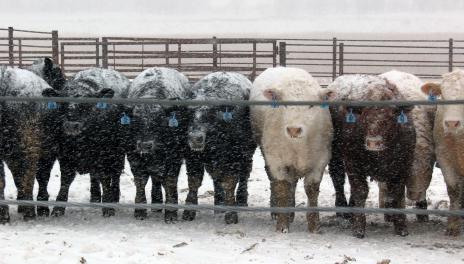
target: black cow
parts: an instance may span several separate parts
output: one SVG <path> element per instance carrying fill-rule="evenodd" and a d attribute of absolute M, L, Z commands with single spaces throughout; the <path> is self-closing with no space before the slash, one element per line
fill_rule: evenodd
<path fill-rule="evenodd" d="M 146 203 L 145 187 L 150 176 L 153 184 L 152 195 L 152 203 L 162 203 L 161 184 L 164 188 L 166 195 L 166 204 L 178 204 L 177 182 L 185 151 L 187 150 L 187 133 L 189 114 L 187 107 L 181 106 L 165 106 L 145 104 L 134 106 L 131 116 L 131 142 L 128 154 L 128 158 L 134 177 L 136 188 L 135 203 Z M 186 77 L 175 70 L 161 67 L 146 69 L 134 79 L 130 91 L 129 98 L 150 98 L 162 100 L 180 100 L 188 98 L 190 86 Z M 165 210 L 165 222 L 171 223 L 177 220 L 177 210 Z M 134 214 L 137 219 L 144 219 L 147 215 L 146 209 L 136 209 Z"/>
<path fill-rule="evenodd" d="M 61 116 L 55 121 L 59 127 L 60 134 L 58 159 L 60 163 L 61 173 L 61 184 L 59 193 L 56 201 L 67 201 L 69 189 L 77 173 L 90 173 L 91 181 L 91 202 L 118 202 L 120 193 L 119 188 L 119 179 L 124 166 L 126 147 L 126 142 L 129 130 L 127 124 L 120 122 L 125 115 L 126 110 L 125 106 L 103 103 L 92 104 L 86 103 L 65 103 L 59 105 Z M 47 96 L 54 96 L 108 98 L 127 98 L 130 83 L 128 79 L 114 70 L 92 68 L 77 73 L 72 80 L 68 81 L 61 92 L 49 89 L 43 93 Z M 39 189 L 42 190 L 41 197 L 48 197 L 46 186 L 50 174 L 51 166 L 47 166 L 40 178 L 48 178 L 39 182 Z M 65 207 L 54 207 L 52 215 L 59 216 L 64 214 Z M 116 212 L 111 208 L 103 208 L 103 216 L 112 216 Z M 101 194 L 100 183 L 104 195 Z"/>
<path fill-rule="evenodd" d="M 224 204 L 230 206 L 247 206 L 247 183 L 252 167 L 252 157 L 257 146 L 252 135 L 249 112 L 249 107 L 233 105 L 204 106 L 195 107 L 190 121 L 188 143 L 192 152 L 186 159 L 188 177 L 189 191 L 186 202 L 188 204 L 198 204 L 198 189 L 201 185 L 205 169 L 212 176 L 215 188 L 215 205 Z M 192 91 L 194 100 L 248 100 L 252 84 L 246 77 L 238 73 L 216 72 L 205 76 L 194 85 Z M 225 222 L 229 224 L 238 222 L 238 216 L 236 212 L 227 212 L 225 216 Z M 195 219 L 195 211 L 185 210 L 182 219 L 191 220 Z M 237 187 L 237 195 L 234 194 Z"/>

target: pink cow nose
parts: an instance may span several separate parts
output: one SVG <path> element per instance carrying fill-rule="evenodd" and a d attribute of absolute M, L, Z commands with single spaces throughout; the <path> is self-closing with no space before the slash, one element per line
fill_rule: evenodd
<path fill-rule="evenodd" d="M 446 127 L 448 128 L 455 129 L 459 127 L 460 127 L 461 124 L 460 121 L 446 121 L 444 122 Z"/>
<path fill-rule="evenodd" d="M 303 129 L 300 127 L 288 127 L 286 128 L 288 135 L 292 138 L 297 138 L 301 136 Z"/>

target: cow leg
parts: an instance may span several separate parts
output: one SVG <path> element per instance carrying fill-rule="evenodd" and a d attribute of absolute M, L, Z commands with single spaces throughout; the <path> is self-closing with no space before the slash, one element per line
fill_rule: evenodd
<path fill-rule="evenodd" d="M 462 206 L 461 201 L 462 203 L 462 195 L 464 186 L 463 181 L 458 178 L 459 177 L 454 177 L 454 179 L 450 179 L 450 177 L 445 177 L 446 184 L 449 197 L 450 201 L 450 210 L 460 210 Z M 461 218 L 458 216 L 448 216 L 448 222 L 447 226 L 446 235 L 451 236 L 456 236 L 460 235 L 461 229 Z M 442 168 L 446 166 L 443 165 Z M 453 176 L 458 176 L 457 174 Z"/>
<path fill-rule="evenodd" d="M 38 188 L 39 186 L 37 197 L 37 201 L 49 201 L 49 196 L 47 188 L 49 183 L 50 175 L 55 159 L 53 158 L 43 158 L 39 160 L 37 173 L 36 177 L 38 184 Z M 48 206 L 37 206 L 37 214 L 40 216 L 49 216 L 50 211 Z"/>
<path fill-rule="evenodd" d="M 104 172 L 98 173 L 97 176 L 101 183 L 102 187 L 102 202 L 105 203 L 115 203 L 114 198 L 115 200 L 114 193 L 112 183 L 113 178 L 118 176 L 114 174 L 118 174 L 113 171 L 109 172 L 110 171 L 106 171 Z M 103 217 L 110 217 L 115 215 L 115 208 L 104 207 L 103 209 L 102 207 L 102 213 Z"/>
<path fill-rule="evenodd" d="M 151 203 L 154 204 L 162 204 L 163 202 L 162 184 L 159 180 L 155 179 L 154 175 L 152 175 L 151 180 L 152 180 L 151 199 Z M 157 209 L 153 208 L 152 211 L 153 212 L 159 213 L 162 212 L 162 209 Z"/>
<path fill-rule="evenodd" d="M 320 182 L 322 178 L 322 171 L 317 173 L 317 171 L 310 175 L 306 176 L 304 181 L 305 189 L 306 194 L 308 199 L 308 207 L 318 207 L 318 198 L 319 194 Z M 308 232 L 314 233 L 318 232 L 320 227 L 319 212 L 307 212 Z"/>
<path fill-rule="evenodd" d="M 290 187 L 289 204 L 290 207 L 294 207 L 296 206 L 296 202 L 295 198 L 296 192 L 297 181 L 293 181 Z M 289 219 L 290 223 L 293 223 L 294 221 L 295 216 L 295 212 L 291 212 L 289 215 Z"/>
<path fill-rule="evenodd" d="M 421 200 L 416 202 L 415 204 L 415 208 L 417 209 L 421 209 L 426 210 L 428 205 L 426 198 L 426 197 L 425 193 L 424 196 Z M 420 214 L 416 215 L 416 218 L 418 222 L 428 222 L 429 220 L 429 215 L 418 215 Z"/>
<path fill-rule="evenodd" d="M 186 202 L 187 205 L 191 204 L 198 205 L 198 190 L 202 183 L 204 172 L 204 168 L 202 163 L 190 160 L 186 160 L 186 165 L 188 180 L 189 191 L 187 195 Z M 184 210 L 182 218 L 183 220 L 190 221 L 194 220 L 196 216 L 196 210 Z M 215 198 L 216 196 L 216 189 L 215 191 Z M 216 203 L 216 198 L 215 201 Z"/>
<path fill-rule="evenodd" d="M 139 171 L 135 168 L 133 168 L 134 181 L 136 189 L 135 203 L 145 203 L 147 202 L 146 198 L 145 187 L 148 181 L 149 177 L 149 176 L 146 172 L 140 171 Z M 134 212 L 134 217 L 137 219 L 142 220 L 146 218 L 147 216 L 147 210 L 145 209 L 135 209 Z"/>
<path fill-rule="evenodd" d="M 91 175 L 90 180 L 90 202 L 95 203 L 101 203 L 101 188 L 99 179 L 93 175 Z"/>
<path fill-rule="evenodd" d="M 338 146 L 334 146 L 336 143 L 334 139 L 333 146 L 332 157 L 329 163 L 329 172 L 335 191 L 335 207 L 347 207 L 348 205 L 344 190 L 345 180 L 345 173 L 343 161 L 341 156 L 341 153 L 337 153 Z M 344 213 L 336 213 L 336 216 L 340 218 L 342 217 L 347 219 L 351 217 L 351 215 L 347 213 L 343 214 Z"/>
<path fill-rule="evenodd" d="M 20 156 L 12 155 L 17 158 L 8 159 L 8 165 L 12 173 L 17 189 L 17 200 L 33 200 L 33 186 L 35 178 L 36 170 L 36 166 L 33 166 L 33 164 L 26 164 L 30 160 L 24 160 L 24 158 Z M 24 220 L 29 220 L 35 218 L 35 206 L 18 205 L 18 212 L 23 214 Z M 34 163 L 33 161 L 30 162 Z"/>
<path fill-rule="evenodd" d="M 62 162 L 61 166 L 62 174 L 61 172 L 60 185 L 60 189 L 56 199 L 56 201 L 63 202 L 64 202 L 68 201 L 69 189 L 76 175 L 75 169 L 70 166 L 66 165 L 66 163 Z M 53 208 L 51 215 L 58 217 L 59 216 L 63 216 L 65 212 L 65 207 L 59 207 L 59 206 Z"/>
<path fill-rule="evenodd" d="M 273 193 L 275 200 L 275 207 L 289 207 L 289 197 L 291 194 L 291 183 L 286 180 L 275 180 L 275 179 L 271 181 L 271 192 Z M 289 229 L 290 214 L 286 213 L 276 213 L 277 224 L 276 225 L 276 232 L 288 233 Z"/>
<path fill-rule="evenodd" d="M 226 206 L 236 206 L 235 191 L 236 186 L 237 188 L 238 178 L 240 178 L 235 175 L 228 175 L 222 177 L 222 183 L 221 181 L 222 186 L 224 189 L 225 197 L 224 202 Z M 237 212 L 233 211 L 228 211 L 225 215 L 225 220 L 226 224 L 234 224 L 238 223 L 238 216 Z"/>
<path fill-rule="evenodd" d="M 387 182 L 387 196 L 385 204 L 385 208 L 404 208 L 405 190 L 405 183 L 400 179 L 392 179 Z M 409 234 L 407 229 L 406 218 L 406 214 L 389 214 L 390 217 L 394 225 L 395 234 L 402 236 L 406 236 Z"/>
<path fill-rule="evenodd" d="M 365 203 L 368 195 L 369 190 L 367 181 L 365 175 L 355 174 L 349 174 L 348 176 L 351 188 L 351 194 L 350 201 L 353 200 L 353 206 L 362 208 L 365 207 Z M 354 237 L 360 238 L 365 238 L 366 221 L 366 217 L 364 213 L 354 213 L 352 220 L 352 231 Z"/>
<path fill-rule="evenodd" d="M 166 204 L 178 204 L 178 192 L 177 187 L 178 177 L 182 163 L 180 159 L 171 161 L 171 163 L 167 165 L 168 167 L 166 171 L 166 175 L 163 176 L 164 181 L 163 186 L 165 190 L 166 194 Z M 173 223 L 177 221 L 177 209 L 173 210 L 165 209 L 165 223 Z"/>
<path fill-rule="evenodd" d="M 264 166 L 266 173 L 268 176 L 270 183 L 270 207 L 276 207 L 276 199 L 273 190 L 272 186 L 273 186 L 272 182 L 273 180 L 271 177 L 271 173 L 269 167 L 266 165 Z M 271 212 L 271 219 L 275 220 L 276 218 L 277 220 L 277 215 L 275 212 Z"/>
<path fill-rule="evenodd" d="M 236 198 L 236 202 L 238 206 L 248 206 L 248 182 L 249 174 L 251 173 L 244 171 L 246 172 L 241 173 L 240 176 L 238 183 Z"/>
<path fill-rule="evenodd" d="M 121 173 L 114 172 L 112 175 L 111 180 L 112 199 L 112 202 L 115 203 L 119 203 L 120 199 L 120 177 Z"/>
<path fill-rule="evenodd" d="M 379 208 L 386 208 L 387 190 L 387 184 L 383 182 L 378 182 L 379 194 Z M 387 222 L 392 222 L 391 215 L 387 214 L 384 214 L 384 221 Z"/>
<path fill-rule="evenodd" d="M 4 192 L 6 184 L 5 179 L 5 174 L 3 161 L 0 160 L 0 200 L 4 200 L 5 198 Z M 10 221 L 9 213 L 9 209 L 8 205 L 1 205 L 0 208 L 0 224 L 4 224 Z"/>

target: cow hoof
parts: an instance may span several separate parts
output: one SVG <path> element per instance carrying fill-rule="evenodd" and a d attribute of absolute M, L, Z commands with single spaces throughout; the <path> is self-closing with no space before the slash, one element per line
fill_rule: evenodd
<path fill-rule="evenodd" d="M 35 212 L 33 211 L 29 211 L 29 210 L 25 212 L 24 211 L 23 219 L 24 221 L 28 221 L 35 220 L 36 216 Z"/>
<path fill-rule="evenodd" d="M 110 217 L 115 215 L 115 209 L 113 208 L 104 208 L 103 207 L 102 212 L 103 217 Z"/>
<path fill-rule="evenodd" d="M 408 229 L 407 229 L 406 225 L 402 224 L 398 224 L 394 226 L 395 234 L 400 236 L 404 237 L 409 235 Z"/>
<path fill-rule="evenodd" d="M 290 213 L 290 215 L 289 219 L 290 223 L 293 223 L 295 218 L 295 212 L 291 212 L 293 213 Z"/>
<path fill-rule="evenodd" d="M 48 217 L 50 213 L 50 211 L 48 207 L 38 206 L 37 209 L 37 215 L 41 217 Z"/>
<path fill-rule="evenodd" d="M 365 237 L 365 231 L 353 231 L 353 234 L 352 235 L 357 238 L 360 239 L 366 238 Z"/>
<path fill-rule="evenodd" d="M 165 223 L 169 224 L 173 224 L 177 222 L 177 211 L 167 211 L 166 209 L 165 214 Z"/>
<path fill-rule="evenodd" d="M 314 224 L 308 223 L 308 231 L 311 233 L 316 233 L 314 234 L 320 233 L 320 227 L 319 223 L 312 223 Z"/>
<path fill-rule="evenodd" d="M 22 214 L 26 211 L 27 207 L 27 206 L 22 205 L 18 205 L 17 209 L 18 213 Z"/>
<path fill-rule="evenodd" d="M 388 223 L 389 223 L 393 222 L 392 215 L 384 214 L 384 221 Z"/>
<path fill-rule="evenodd" d="M 182 219 L 186 221 L 193 221 L 195 219 L 196 215 L 196 211 L 192 210 L 184 210 L 183 214 Z"/>
<path fill-rule="evenodd" d="M 277 218 L 277 213 L 273 212 L 271 212 L 271 218 L 272 220 L 276 220 Z"/>
<path fill-rule="evenodd" d="M 277 225 L 276 228 L 276 232 L 284 233 L 285 234 L 289 233 L 289 227 L 285 227 Z"/>
<path fill-rule="evenodd" d="M 64 215 L 65 213 L 65 208 L 63 207 L 54 207 L 52 211 L 51 215 L 55 217 L 60 217 Z"/>
<path fill-rule="evenodd" d="M 429 220 L 429 216 L 427 215 L 418 215 L 416 216 L 417 222 L 428 222 Z"/>
<path fill-rule="evenodd" d="M 238 216 L 237 212 L 227 212 L 225 215 L 225 223 L 228 224 L 237 224 L 238 222 Z"/>
<path fill-rule="evenodd" d="M 134 212 L 134 217 L 138 220 L 143 220 L 147 218 L 147 210 L 145 209 L 135 209 Z"/>
<path fill-rule="evenodd" d="M 455 237 L 459 236 L 460 235 L 460 231 L 459 228 L 447 228 L 446 232 L 445 233 L 446 236 Z"/>
<path fill-rule="evenodd" d="M 9 222 L 10 220 L 9 211 L 8 207 L 0 207 L 0 224 L 5 224 Z"/>

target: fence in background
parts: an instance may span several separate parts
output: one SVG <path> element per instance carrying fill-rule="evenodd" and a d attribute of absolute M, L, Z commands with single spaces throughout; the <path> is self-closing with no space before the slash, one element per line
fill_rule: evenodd
<path fill-rule="evenodd" d="M 318 79 L 322 85 L 326 85 L 339 75 L 355 73 L 376 74 L 395 69 L 412 73 L 423 79 L 437 79 L 443 73 L 458 67 L 464 67 L 464 40 L 436 40 L 348 39 L 296 39 L 222 38 L 138 38 L 116 37 L 88 38 L 60 38 L 57 31 L 43 32 L 8 28 L 0 28 L 0 63 L 18 67 L 25 67 L 38 57 L 48 56 L 61 65 L 66 75 L 70 76 L 83 69 L 90 67 L 111 68 L 120 71 L 132 79 L 145 68 L 157 66 L 173 67 L 184 73 L 193 81 L 208 73 L 220 70 L 241 72 L 252 80 L 264 69 L 278 65 L 296 66 L 305 69 Z"/>

